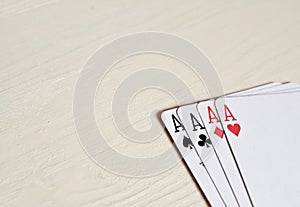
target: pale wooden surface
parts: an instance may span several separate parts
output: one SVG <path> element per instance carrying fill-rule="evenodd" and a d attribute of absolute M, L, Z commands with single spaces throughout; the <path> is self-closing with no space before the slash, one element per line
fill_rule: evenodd
<path fill-rule="evenodd" d="M 182 163 L 162 174 L 148 178 L 131 178 L 119 176 L 102 169 L 87 157 L 77 139 L 74 128 L 72 110 L 72 101 L 75 84 L 81 70 L 88 58 L 102 45 L 118 37 L 131 33 L 151 30 L 176 34 L 192 42 L 207 55 L 215 66 L 226 92 L 238 90 L 271 81 L 294 81 L 300 83 L 300 1 L 268 1 L 264 0 L 234 1 L 170 1 L 150 1 L 34 0 L 0 0 L 0 164 L 0 206 L 181 206 L 206 206 L 204 199 Z M 141 67 L 154 66 L 164 68 L 176 74 L 189 84 L 197 100 L 208 98 L 203 86 L 185 67 L 176 61 L 154 55 L 134 57 L 120 63 L 107 81 L 103 83 L 105 94 L 97 93 L 96 106 L 97 121 L 104 126 L 105 133 L 111 138 L 108 142 L 116 145 L 118 150 L 131 155 L 149 156 L 162 152 L 171 147 L 168 137 L 164 134 L 154 143 L 145 146 L 132 144 L 114 132 L 114 126 L 109 121 L 103 122 L 101 113 L 105 112 L 110 118 L 110 110 L 106 108 L 116 83 L 124 75 Z M 164 109 L 176 104 L 170 96 L 154 90 L 149 90 L 134 99 L 129 109 L 129 114 L 133 123 L 139 121 L 134 126 L 142 130 L 146 129 L 149 122 L 147 115 L 153 108 Z M 147 104 L 149 95 L 153 96 L 153 104 Z"/>

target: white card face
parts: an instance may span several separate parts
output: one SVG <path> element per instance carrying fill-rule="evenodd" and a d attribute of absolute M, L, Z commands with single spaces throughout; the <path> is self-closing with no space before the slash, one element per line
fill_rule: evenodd
<path fill-rule="evenodd" d="M 221 124 L 218 122 L 219 118 L 216 110 L 214 104 L 214 100 L 202 102 L 198 104 L 198 109 L 200 113 L 208 134 L 208 138 L 212 141 L 213 146 L 215 146 L 215 150 L 218 158 L 221 163 L 227 177 L 241 206 L 252 206 L 250 196 L 240 175 L 239 169 L 236 166 L 230 150 L 224 138 L 224 133 Z M 274 91 L 279 90 L 286 90 L 298 87 L 300 86 L 297 84 L 287 84 L 281 85 L 277 83 L 274 83 L 263 86 L 229 95 L 231 96 L 235 96 L 250 95 L 256 93 L 265 93 Z"/>
<path fill-rule="evenodd" d="M 215 185 L 211 177 L 206 168 L 202 163 L 202 161 L 199 157 L 192 143 L 189 141 L 188 136 L 181 126 L 180 128 L 181 124 L 178 117 L 176 112 L 177 108 L 165 111 L 160 115 L 168 131 L 182 156 L 193 175 L 208 200 L 212 206 L 226 206 L 223 199 Z M 174 125 L 175 122 L 175 127 Z"/>
<path fill-rule="evenodd" d="M 300 99 L 300 93 L 298 92 L 277 93 L 265 95 L 219 98 L 216 102 L 219 117 L 226 134 L 226 138 L 236 160 L 252 200 L 254 206 L 299 206 L 300 202 L 300 181 L 299 176 L 300 164 L 299 166 L 300 158 L 299 147 L 300 145 L 298 120 L 300 116 L 300 111 L 299 107 Z"/>

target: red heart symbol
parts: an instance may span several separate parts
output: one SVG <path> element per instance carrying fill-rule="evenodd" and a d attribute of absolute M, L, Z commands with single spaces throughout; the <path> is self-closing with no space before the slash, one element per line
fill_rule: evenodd
<path fill-rule="evenodd" d="M 237 136 L 239 135 L 241 128 L 242 127 L 238 124 L 233 124 L 235 125 L 229 124 L 228 123 L 227 127 L 231 132 Z"/>

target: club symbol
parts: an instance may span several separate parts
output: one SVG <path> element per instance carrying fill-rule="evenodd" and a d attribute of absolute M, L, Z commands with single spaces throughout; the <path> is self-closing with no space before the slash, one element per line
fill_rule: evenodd
<path fill-rule="evenodd" d="M 207 136 L 203 134 L 200 134 L 199 137 L 200 141 L 198 141 L 198 145 L 202 147 L 206 146 L 208 149 L 209 145 L 211 145 L 212 144 L 210 139 L 207 139 Z"/>
<path fill-rule="evenodd" d="M 184 135 L 183 142 L 183 146 L 187 148 L 190 147 L 188 148 L 193 149 L 193 145 L 191 140 L 185 136 Z"/>

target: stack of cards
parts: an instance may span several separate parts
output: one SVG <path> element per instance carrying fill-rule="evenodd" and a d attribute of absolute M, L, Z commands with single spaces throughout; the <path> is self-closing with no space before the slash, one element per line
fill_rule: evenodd
<path fill-rule="evenodd" d="M 198 184 L 212 206 L 227 206 L 231 207 L 238 206 L 257 206 L 261 207 L 270 206 L 300 206 L 300 126 L 298 126 L 300 115 L 300 85 L 295 83 L 279 83 L 275 82 L 214 99 L 170 109 L 163 112 L 161 117 L 169 133 Z"/>

